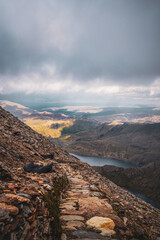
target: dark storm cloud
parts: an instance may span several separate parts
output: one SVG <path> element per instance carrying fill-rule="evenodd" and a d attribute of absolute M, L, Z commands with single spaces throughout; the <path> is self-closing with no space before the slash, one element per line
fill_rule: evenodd
<path fill-rule="evenodd" d="M 160 27 L 159 29 L 160 16 L 159 12 L 160 8 L 160 1 L 125 1 L 113 0 L 111 1 L 94 1 L 94 5 L 86 4 L 82 14 L 80 13 L 77 18 L 80 25 L 83 23 L 84 28 L 80 37 L 74 47 L 74 53 L 67 62 L 66 69 L 68 71 L 72 70 L 75 74 L 83 78 L 87 77 L 89 78 L 100 77 L 123 80 L 133 79 L 135 81 L 142 81 L 150 80 L 160 75 Z"/>
<path fill-rule="evenodd" d="M 59 0 L 55 1 L 47 0 L 46 1 L 38 0 L 31 1 L 25 0 L 0 0 L 0 74 L 3 75 L 7 74 L 14 75 L 31 71 L 36 72 L 40 72 L 43 65 L 54 66 L 59 75 L 64 77 L 70 75 L 76 80 L 85 81 L 97 78 L 101 78 L 116 82 L 126 82 L 131 81 L 135 83 L 153 82 L 156 77 L 160 76 L 160 30 L 159 26 L 160 20 L 160 0 L 136 0 L 132 1 L 126 0 L 104 0 L 92 1 L 86 0 L 80 1 L 76 0 L 72 1 Z"/>
<path fill-rule="evenodd" d="M 15 74 L 22 73 L 26 71 L 30 71 L 39 67 L 46 62 L 49 62 L 52 57 L 50 54 L 51 51 L 55 58 L 57 54 L 57 49 L 53 46 L 47 47 L 47 43 L 45 38 L 49 37 L 46 35 L 47 21 L 47 14 L 49 10 L 48 4 L 43 4 L 41 0 L 39 1 L 34 1 L 29 3 L 29 1 L 20 0 L 6 1 L 2 0 L 0 3 L 0 74 L 8 73 Z"/>

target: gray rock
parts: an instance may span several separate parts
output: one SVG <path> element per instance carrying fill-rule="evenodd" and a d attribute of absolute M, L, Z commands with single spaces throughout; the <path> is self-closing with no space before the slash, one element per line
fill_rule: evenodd
<path fill-rule="evenodd" d="M 12 178 L 12 174 L 11 173 L 7 168 L 7 166 L 6 168 L 2 162 L 0 162 L 0 180 L 4 180 L 2 181 L 7 180 L 11 180 Z"/>
<path fill-rule="evenodd" d="M 67 237 L 65 233 L 62 233 L 61 238 L 61 240 L 67 240 Z"/>
<path fill-rule="evenodd" d="M 7 209 L 1 208 L 0 209 L 0 221 L 6 220 L 9 219 L 9 211 Z"/>
<path fill-rule="evenodd" d="M 31 196 L 28 194 L 23 193 L 19 193 L 16 195 L 20 196 L 30 199 L 31 199 Z"/>
<path fill-rule="evenodd" d="M 32 213 L 32 212 L 28 206 L 26 204 L 23 209 L 23 213 L 24 217 L 29 217 Z"/>
<path fill-rule="evenodd" d="M 102 236 L 98 233 L 89 231 L 88 231 L 79 230 L 75 231 L 72 233 L 73 235 L 74 236 L 81 239 L 81 238 L 94 239 L 98 239 L 107 240 L 108 238 Z"/>
<path fill-rule="evenodd" d="M 66 221 L 84 221 L 84 217 L 77 215 L 62 215 L 60 218 L 61 220 Z"/>

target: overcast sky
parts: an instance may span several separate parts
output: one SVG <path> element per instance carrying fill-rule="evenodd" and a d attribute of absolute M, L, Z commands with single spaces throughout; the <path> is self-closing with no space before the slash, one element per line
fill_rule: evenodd
<path fill-rule="evenodd" d="M 93 98 L 102 99 L 109 102 L 114 96 L 114 99 L 133 102 L 154 103 L 158 104 L 160 100 L 160 0 L 61 0 L 0 0 L 0 94 L 22 93 L 29 94 L 61 94 L 75 96 L 80 99 L 84 98 L 89 100 Z"/>

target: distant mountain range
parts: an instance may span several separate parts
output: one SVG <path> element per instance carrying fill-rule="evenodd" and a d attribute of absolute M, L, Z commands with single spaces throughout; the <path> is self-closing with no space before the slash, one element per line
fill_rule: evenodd
<path fill-rule="evenodd" d="M 4 108 L 6 110 L 10 112 L 15 116 L 22 120 L 26 119 L 24 118 L 28 118 L 35 117 L 41 119 L 46 119 L 50 118 L 59 119 L 64 119 L 68 116 L 64 116 L 63 114 L 50 112 L 45 110 L 40 112 L 41 111 L 34 110 L 30 108 L 24 106 L 18 103 L 13 102 L 4 100 L 0 100 L 0 106 Z"/>
<path fill-rule="evenodd" d="M 67 117 L 78 118 L 93 119 L 101 123 L 105 123 L 104 122 L 116 124 L 128 122 L 129 123 L 156 123 L 160 122 L 160 107 L 142 106 L 123 107 L 109 106 L 99 106 L 81 105 L 81 103 L 77 104 L 73 103 L 67 103 L 69 102 L 59 104 L 56 102 L 47 102 L 39 99 L 36 104 L 30 104 L 27 102 L 26 108 L 21 104 L 5 100 L 0 100 L 0 105 L 6 109 L 19 117 L 23 119 L 23 115 L 28 115 L 28 112 L 34 114 L 40 114 L 45 116 L 53 114 L 53 116 Z"/>

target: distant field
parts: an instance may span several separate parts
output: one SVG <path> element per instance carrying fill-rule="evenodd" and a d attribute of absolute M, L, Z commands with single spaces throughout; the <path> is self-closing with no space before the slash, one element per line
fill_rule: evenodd
<path fill-rule="evenodd" d="M 24 119 L 24 122 L 34 130 L 43 135 L 47 137 L 58 138 L 61 136 L 61 131 L 62 133 L 63 128 L 72 126 L 74 121 L 75 120 L 47 120 L 46 118 L 46 120 L 34 118 L 28 118 Z M 56 128 L 52 127 L 55 126 L 56 126 Z"/>

